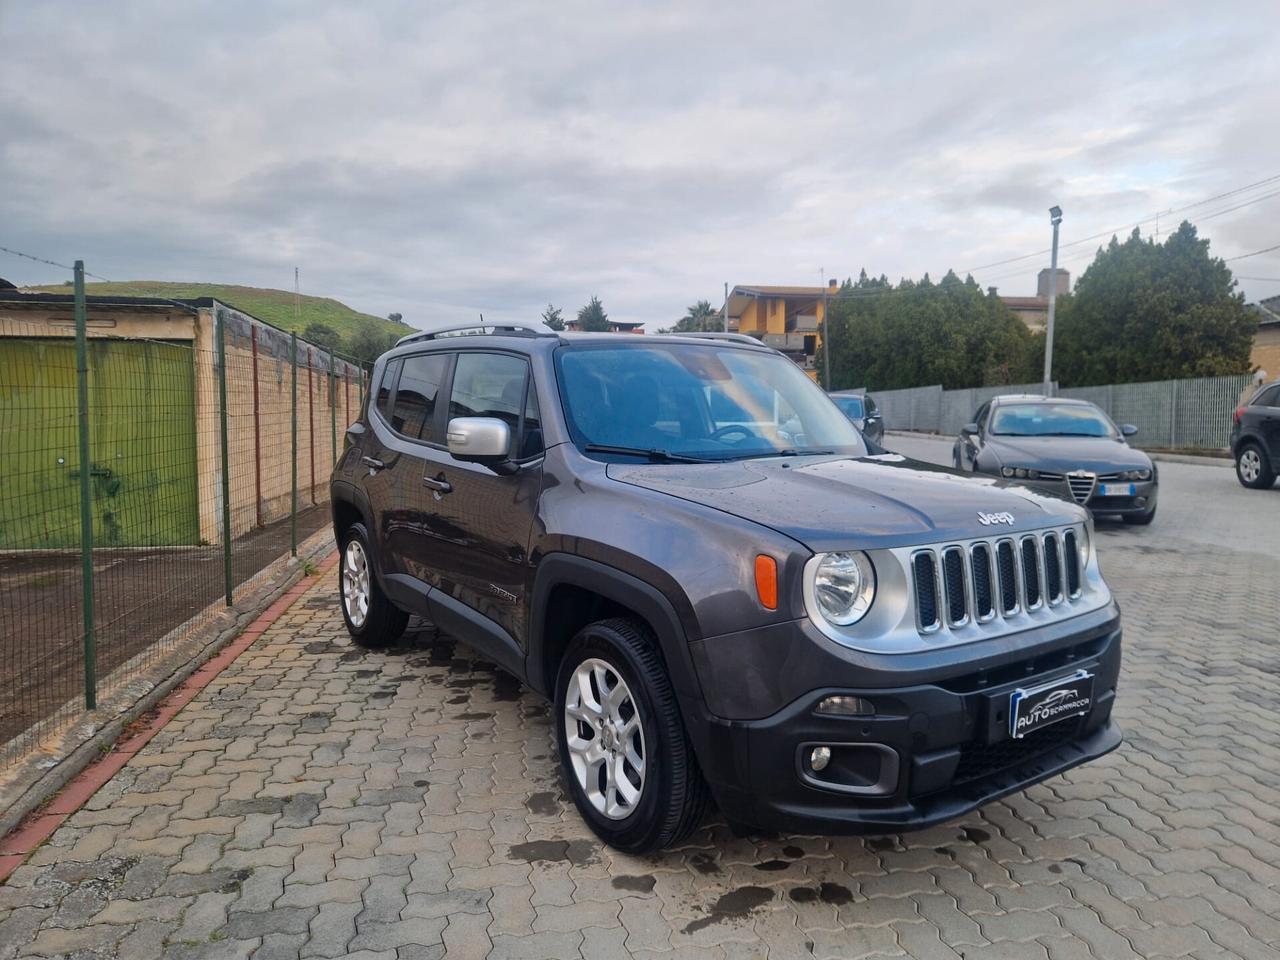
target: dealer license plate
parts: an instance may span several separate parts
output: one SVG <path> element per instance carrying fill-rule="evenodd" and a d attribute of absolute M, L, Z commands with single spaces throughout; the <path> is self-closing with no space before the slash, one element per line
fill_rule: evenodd
<path fill-rule="evenodd" d="M 1134 496 L 1136 491 L 1134 483 L 1105 483 L 1100 485 L 1100 496 Z"/>
<path fill-rule="evenodd" d="M 1012 693 L 1010 704 L 1010 736 L 1019 739 L 1057 722 L 1088 713 L 1093 704 L 1094 676 L 1081 669 L 1074 675 L 1056 680 L 1031 688 L 1019 688 Z"/>

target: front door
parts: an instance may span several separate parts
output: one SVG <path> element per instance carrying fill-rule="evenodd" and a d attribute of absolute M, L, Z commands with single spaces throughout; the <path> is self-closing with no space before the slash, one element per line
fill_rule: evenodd
<path fill-rule="evenodd" d="M 447 630 L 452 622 L 460 637 L 493 656 L 501 652 L 486 647 L 491 640 L 523 650 L 531 577 L 527 553 L 542 481 L 542 455 L 537 406 L 526 360 L 523 356 L 481 351 L 459 351 L 451 379 L 447 417 L 490 417 L 506 421 L 512 433 L 512 462 L 500 470 L 455 459 L 444 447 L 429 450 L 422 491 L 423 513 L 430 515 L 434 536 L 420 540 L 421 563 L 433 570 L 432 606 L 439 625 Z"/>

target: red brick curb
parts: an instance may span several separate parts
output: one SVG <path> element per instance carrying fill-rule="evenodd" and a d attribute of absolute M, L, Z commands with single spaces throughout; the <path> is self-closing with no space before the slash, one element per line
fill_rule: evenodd
<path fill-rule="evenodd" d="M 0 840 L 0 883 L 4 882 L 14 870 L 70 816 L 104 785 L 215 677 L 242 654 L 322 576 L 336 565 L 339 555 L 333 553 L 320 563 L 316 574 L 303 578 L 281 596 L 217 654 L 195 671 L 156 706 L 155 715 L 147 725 L 114 745 L 110 754 L 92 764 L 63 787 L 48 804 L 35 813 L 21 826 Z"/>

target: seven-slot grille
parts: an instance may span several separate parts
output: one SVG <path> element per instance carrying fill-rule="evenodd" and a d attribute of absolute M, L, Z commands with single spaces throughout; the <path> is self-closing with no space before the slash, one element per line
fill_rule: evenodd
<path fill-rule="evenodd" d="M 921 549 L 912 554 L 911 568 L 918 629 L 928 633 L 944 627 L 960 628 L 972 621 L 982 624 L 999 616 L 1008 617 L 1077 599 L 1081 594 L 1083 567 L 1076 530 L 1068 528 L 985 541 Z"/>

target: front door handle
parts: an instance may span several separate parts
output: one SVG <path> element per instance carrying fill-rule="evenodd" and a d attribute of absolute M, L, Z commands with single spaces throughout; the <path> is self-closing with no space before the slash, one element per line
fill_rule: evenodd
<path fill-rule="evenodd" d="M 361 456 L 361 463 L 369 467 L 375 471 L 383 469 L 385 467 L 385 463 L 381 460 L 370 456 Z"/>
<path fill-rule="evenodd" d="M 450 483 L 444 479 L 444 475 L 440 474 L 437 478 L 423 477 L 423 483 L 432 489 L 440 493 L 448 493 L 452 491 L 452 487 Z"/>

